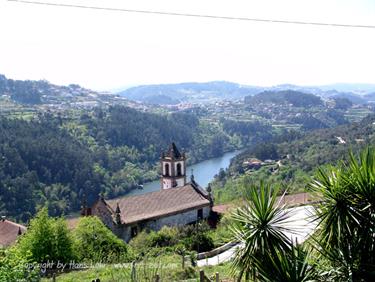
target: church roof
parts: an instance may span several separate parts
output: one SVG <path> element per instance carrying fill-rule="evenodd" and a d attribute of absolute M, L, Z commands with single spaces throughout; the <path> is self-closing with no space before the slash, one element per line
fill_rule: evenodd
<path fill-rule="evenodd" d="M 24 226 L 8 220 L 2 219 L 0 219 L 0 247 L 5 247 L 10 245 L 15 242 L 20 234 L 21 233 L 22 234 L 26 231 L 26 227 Z"/>
<path fill-rule="evenodd" d="M 121 213 L 121 222 L 124 224 L 130 224 L 144 220 L 153 219 L 179 213 L 187 210 L 205 207 L 210 205 L 207 192 L 205 191 L 194 182 L 193 183 L 189 183 L 182 187 L 166 189 L 158 191 L 135 196 L 125 197 L 115 200 L 108 200 L 106 202 L 113 211 L 117 209 L 117 202 Z"/>
<path fill-rule="evenodd" d="M 170 145 L 168 152 L 167 151 L 167 155 L 170 157 L 177 159 L 181 158 L 182 156 L 174 142 Z"/>

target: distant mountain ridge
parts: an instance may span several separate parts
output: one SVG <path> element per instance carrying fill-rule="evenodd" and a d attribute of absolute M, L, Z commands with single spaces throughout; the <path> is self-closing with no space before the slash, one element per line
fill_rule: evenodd
<path fill-rule="evenodd" d="M 69 106 L 88 107 L 97 106 L 101 104 L 109 104 L 118 103 L 120 98 L 125 103 L 131 100 L 143 103 L 165 105 L 174 105 L 180 103 L 205 103 L 216 102 L 222 100 L 240 100 L 247 96 L 255 95 L 262 92 L 273 91 L 283 91 L 290 90 L 319 96 L 325 99 L 330 98 L 345 98 L 356 104 L 375 103 L 375 84 L 356 84 L 342 83 L 319 86 L 301 86 L 290 84 L 284 84 L 268 87 L 245 85 L 226 81 L 196 82 L 192 82 L 168 84 L 142 85 L 128 88 L 115 94 L 102 95 L 103 93 L 84 88 L 76 84 L 71 84 L 67 86 L 63 86 L 55 85 L 45 80 L 19 80 L 9 79 L 0 73 L 0 98 L 4 99 L 8 98 L 17 103 L 29 105 L 42 105 L 46 104 L 53 105 L 69 104 Z M 124 98 L 129 99 L 126 102 Z"/>
<path fill-rule="evenodd" d="M 195 82 L 172 84 L 148 85 L 133 87 L 118 93 L 119 95 L 129 99 L 149 103 L 157 103 L 164 104 L 164 101 L 159 101 L 154 99 L 155 96 L 167 97 L 179 102 L 196 101 L 214 99 L 239 99 L 249 95 L 258 93 L 262 91 L 262 87 L 244 86 L 236 83 L 221 81 L 212 81 L 214 82 L 200 83 Z"/>
<path fill-rule="evenodd" d="M 201 102 L 226 99 L 241 99 L 247 96 L 254 95 L 268 91 L 284 91 L 289 90 L 301 92 L 308 94 L 312 94 L 324 98 L 339 97 L 349 99 L 352 103 L 362 104 L 371 101 L 365 95 L 375 92 L 375 84 L 337 84 L 318 86 L 301 86 L 289 84 L 283 84 L 270 87 L 243 85 L 231 82 L 221 81 L 212 81 L 214 82 L 196 83 L 198 82 L 170 84 L 144 85 L 129 88 L 116 94 L 128 99 L 153 104 L 175 104 L 181 102 Z"/>
<path fill-rule="evenodd" d="M 142 108 L 144 106 L 108 92 L 99 92 L 82 87 L 77 84 L 70 84 L 66 86 L 56 85 L 44 80 L 16 80 L 7 78 L 5 75 L 0 74 L 0 112 L 10 112 L 19 107 L 34 110 L 43 110 L 50 109 L 64 110 L 73 108 L 80 109 L 91 109 L 98 106 L 121 105 L 138 108 Z"/>
<path fill-rule="evenodd" d="M 325 91 L 335 89 L 336 91 L 343 92 L 351 92 L 355 94 L 365 95 L 371 92 L 375 92 L 375 84 L 365 83 L 334 83 L 336 84 L 331 84 L 319 86 L 317 86 L 321 89 Z"/>
<path fill-rule="evenodd" d="M 0 95 L 9 96 L 14 101 L 23 104 L 34 104 L 53 103 L 62 100 L 68 101 L 79 100 L 78 97 L 93 96 L 97 95 L 97 92 L 84 88 L 76 84 L 71 84 L 67 86 L 63 86 L 55 85 L 45 80 L 40 80 L 36 81 L 30 80 L 15 80 L 6 78 L 6 76 L 0 74 Z"/>

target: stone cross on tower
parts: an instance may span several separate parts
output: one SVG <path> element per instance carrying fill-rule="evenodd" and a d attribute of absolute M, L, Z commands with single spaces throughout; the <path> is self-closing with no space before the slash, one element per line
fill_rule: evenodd
<path fill-rule="evenodd" d="M 161 157 L 161 170 L 162 174 L 161 181 L 161 189 L 167 189 L 177 187 L 183 187 L 186 183 L 186 160 L 185 153 L 181 154 L 173 142 L 169 147 L 168 151 L 163 153 Z"/>

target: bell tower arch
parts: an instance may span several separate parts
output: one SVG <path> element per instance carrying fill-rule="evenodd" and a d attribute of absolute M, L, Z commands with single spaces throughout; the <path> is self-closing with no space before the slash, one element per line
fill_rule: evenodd
<path fill-rule="evenodd" d="M 167 189 L 184 186 L 186 183 L 186 158 L 185 153 L 180 153 L 174 142 L 169 147 L 168 152 L 163 152 L 160 160 L 161 164 L 161 189 Z"/>

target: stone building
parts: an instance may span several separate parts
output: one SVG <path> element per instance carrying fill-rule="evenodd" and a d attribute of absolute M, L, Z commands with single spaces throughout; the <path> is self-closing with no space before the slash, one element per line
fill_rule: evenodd
<path fill-rule="evenodd" d="M 161 161 L 161 189 L 158 191 L 135 196 L 124 197 L 119 199 L 105 200 L 102 196 L 93 205 L 90 209 L 83 209 L 83 215 L 96 215 L 119 237 L 127 242 L 141 231 L 145 229 L 153 230 L 157 231 L 166 225 L 168 226 L 185 225 L 196 222 L 202 219 L 207 219 L 211 214 L 213 203 L 210 189 L 206 190 L 202 189 L 192 176 L 188 183 L 186 179 L 186 157 L 184 153 L 181 154 L 173 142 L 168 151 L 162 154 Z"/>

